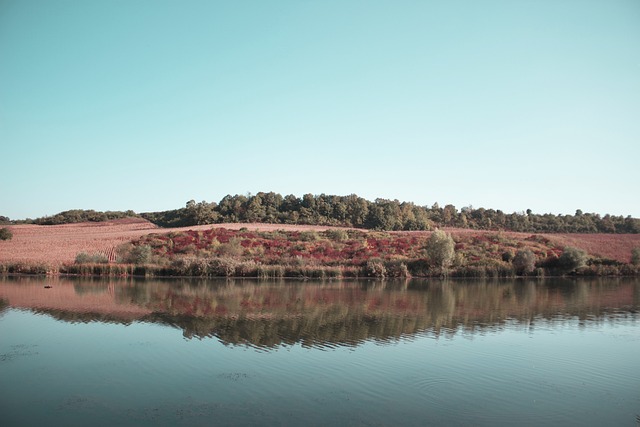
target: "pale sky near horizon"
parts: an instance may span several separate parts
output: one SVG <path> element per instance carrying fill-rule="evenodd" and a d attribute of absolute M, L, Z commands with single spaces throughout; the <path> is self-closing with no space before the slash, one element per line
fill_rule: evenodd
<path fill-rule="evenodd" d="M 572 214 L 576 211 L 639 217 L 640 151 L 640 0 L 325 1 L 0 0 L 0 214 L 14 219 L 33 218 L 71 209 L 158 211 L 182 207 L 190 199 L 218 202 L 224 195 L 273 191 L 283 194 L 357 194 L 370 200 L 380 197 L 414 202 L 419 205 L 448 204 L 540 213 Z"/>

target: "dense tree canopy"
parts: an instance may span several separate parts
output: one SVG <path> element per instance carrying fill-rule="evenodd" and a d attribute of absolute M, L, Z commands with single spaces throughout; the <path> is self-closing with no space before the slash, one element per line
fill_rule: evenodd
<path fill-rule="evenodd" d="M 573 215 L 534 214 L 530 211 L 507 214 L 500 210 L 466 207 L 459 209 L 449 204 L 442 208 L 437 203 L 430 207 L 396 200 L 378 199 L 372 202 L 356 195 L 340 196 L 322 194 L 318 195 L 306 194 L 300 198 L 294 195 L 284 196 L 272 192 L 253 195 L 227 195 L 219 203 L 189 202 L 186 208 L 172 211 L 141 214 L 142 216 L 161 226 L 193 225 L 206 223 L 235 222 L 259 222 L 289 224 L 331 225 L 382 230 L 430 230 L 437 227 L 454 227 L 484 230 L 506 230 L 526 232 L 565 233 L 640 233 L 640 219 L 629 217 L 584 213 L 579 210 Z"/>
<path fill-rule="evenodd" d="M 70 223 L 91 222 L 99 222 L 138 216 L 133 210 L 123 211 L 112 211 L 102 212 L 91 210 L 84 210 L 76 209 L 61 212 L 55 215 L 51 216 L 42 217 L 34 220 L 16 221 L 16 223 L 23 222 L 41 225 L 53 225 Z"/>
<path fill-rule="evenodd" d="M 226 195 L 219 203 L 189 200 L 183 208 L 167 211 L 143 213 L 142 217 L 162 227 L 174 227 L 229 222 L 257 222 L 281 224 L 300 224 L 355 227 L 379 230 L 431 230 L 438 227 L 453 227 L 483 230 L 505 230 L 536 233 L 640 233 L 640 218 L 585 213 L 578 209 L 574 215 L 535 214 L 530 210 L 507 214 L 500 210 L 466 207 L 459 209 L 450 204 L 441 207 L 436 203 L 429 207 L 396 200 L 378 199 L 372 202 L 354 194 L 345 196 L 305 194 L 301 197 L 260 192 L 254 195 Z M 43 225 L 90 221 L 102 221 L 137 215 L 133 211 L 119 212 L 98 212 L 90 210 L 70 210 L 48 217 L 24 221 Z"/>

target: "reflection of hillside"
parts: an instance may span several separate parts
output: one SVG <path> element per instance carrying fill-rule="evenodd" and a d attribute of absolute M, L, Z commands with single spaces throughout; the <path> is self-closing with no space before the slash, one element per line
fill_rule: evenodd
<path fill-rule="evenodd" d="M 8 300 L 10 307 L 27 308 L 37 312 L 45 312 L 63 320 L 82 322 L 104 320 L 108 319 L 131 322 L 150 312 L 143 307 L 129 303 L 117 303 L 114 297 L 116 288 L 122 286 L 119 282 L 97 281 L 73 281 L 56 278 L 47 278 L 29 277 L 11 278 L 5 277 L 0 279 L 0 299 Z M 47 290 L 44 285 L 51 286 Z"/>
<path fill-rule="evenodd" d="M 413 282 L 403 283 L 363 283 L 312 284 L 284 283 L 279 285 L 267 284 L 231 284 L 213 289 L 210 285 L 154 286 L 123 288 L 119 298 L 141 304 L 155 313 L 155 319 L 182 328 L 186 337 L 214 336 L 226 343 L 271 347 L 281 344 L 301 343 L 305 345 L 352 345 L 371 339 L 384 341 L 397 339 L 418 333 L 445 334 L 461 330 L 472 331 L 499 327 L 506 321 L 518 321 L 528 325 L 540 318 L 558 320 L 571 318 L 592 319 L 623 311 L 634 312 L 639 307 L 637 282 L 602 281 L 592 282 L 554 281 L 543 284 L 532 282 Z"/>
<path fill-rule="evenodd" d="M 388 341 L 421 334 L 444 335 L 459 331 L 474 332 L 500 328 L 508 321 L 529 325 L 543 319 L 556 322 L 572 319 L 595 321 L 627 315 L 636 318 L 640 302 L 640 281 L 602 280 L 593 281 L 550 280 L 546 281 L 463 282 L 417 281 L 380 283 L 362 282 L 300 283 L 296 282 L 170 281 L 74 282 L 59 281 L 51 290 L 60 289 L 64 302 L 53 300 L 42 290 L 43 282 L 23 283 L 0 281 L 0 298 L 7 299 L 12 307 L 27 307 L 39 312 L 46 312 L 58 319 L 70 321 L 100 321 L 129 323 L 134 320 L 152 321 L 180 328 L 186 337 L 215 337 L 227 344 L 266 347 L 298 343 L 308 346 L 356 345 L 367 340 Z M 99 309 L 95 304 L 104 303 Z"/>

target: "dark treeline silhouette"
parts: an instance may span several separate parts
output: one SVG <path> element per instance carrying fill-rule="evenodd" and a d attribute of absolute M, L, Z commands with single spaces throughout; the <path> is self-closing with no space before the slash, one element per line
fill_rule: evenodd
<path fill-rule="evenodd" d="M 578 209 L 574 215 L 535 214 L 530 211 L 509 213 L 499 210 L 468 207 L 457 208 L 451 204 L 441 207 L 436 203 L 430 207 L 396 200 L 378 199 L 372 202 L 356 195 L 339 196 L 322 194 L 318 195 L 306 194 L 301 198 L 294 195 L 283 196 L 273 192 L 261 192 L 254 195 L 226 195 L 219 203 L 190 201 L 182 208 L 166 211 L 142 213 L 140 216 L 162 227 L 175 227 L 232 222 L 258 222 L 265 223 L 340 226 L 391 231 L 431 230 L 438 227 L 452 227 L 482 230 L 500 230 L 537 233 L 640 233 L 640 219 L 620 216 L 585 213 Z M 104 221 L 139 215 L 132 211 L 118 212 L 98 212 L 91 210 L 70 210 L 52 216 L 11 222 L 50 225 L 91 221 Z M 8 218 L 0 217 L 8 223 Z"/>
<path fill-rule="evenodd" d="M 144 213 L 140 215 L 158 225 L 165 227 L 184 226 L 228 222 L 261 222 L 266 223 L 341 226 L 391 231 L 410 230 L 429 230 L 439 227 L 453 227 L 483 230 L 504 230 L 526 232 L 569 233 L 640 233 L 640 220 L 636 218 L 588 213 L 577 210 L 575 215 L 534 214 L 530 211 L 507 214 L 500 210 L 466 207 L 459 209 L 452 205 L 440 207 L 437 203 L 430 207 L 396 200 L 378 199 L 372 202 L 356 195 L 341 196 L 321 194 L 317 195 L 307 194 L 300 198 L 293 195 L 283 196 L 274 192 L 265 193 L 261 192 L 254 195 L 227 195 L 218 203 L 189 201 L 184 208 L 162 212 Z"/>
<path fill-rule="evenodd" d="M 111 211 L 103 212 L 91 210 L 86 210 L 76 209 L 61 212 L 52 216 L 47 216 L 35 219 L 17 220 L 10 222 L 16 224 L 58 225 L 62 224 L 88 222 L 100 222 L 138 216 L 133 210 L 123 211 Z M 6 219 L 5 223 L 9 223 L 9 219 L 6 217 L 0 217 L 0 221 Z"/>

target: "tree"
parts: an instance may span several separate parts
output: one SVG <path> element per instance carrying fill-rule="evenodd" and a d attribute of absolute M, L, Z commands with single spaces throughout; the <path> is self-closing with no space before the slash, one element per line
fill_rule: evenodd
<path fill-rule="evenodd" d="M 186 210 L 186 225 L 199 225 L 215 223 L 219 216 L 215 209 L 216 209 L 216 203 L 208 203 L 204 201 L 197 203 L 193 200 L 191 200 L 186 203 L 185 212 Z"/>
<path fill-rule="evenodd" d="M 349 225 L 355 227 L 362 227 L 365 223 L 367 219 L 369 210 L 369 202 L 366 200 L 353 194 L 345 197 L 346 211 L 348 222 L 346 225 Z"/>
<path fill-rule="evenodd" d="M 586 265 L 587 257 L 586 252 L 580 249 L 572 247 L 566 247 L 564 251 L 558 260 L 558 264 L 567 272 L 571 272 Z"/>
<path fill-rule="evenodd" d="M 443 271 L 452 264 L 455 256 L 454 248 L 455 244 L 451 235 L 443 231 L 436 229 L 431 235 L 427 243 L 426 250 L 428 256 L 432 264 Z"/>
<path fill-rule="evenodd" d="M 535 266 L 536 258 L 534 253 L 529 249 L 522 249 L 518 251 L 513 259 L 512 263 L 517 273 L 522 274 L 526 274 L 530 273 L 535 270 Z"/>
<path fill-rule="evenodd" d="M 639 266 L 640 264 L 640 247 L 637 247 L 633 249 L 631 253 L 631 261 L 633 265 Z"/>
<path fill-rule="evenodd" d="M 146 264 L 151 261 L 152 253 L 152 248 L 148 245 L 141 245 L 139 246 L 135 246 L 131 251 L 129 261 L 135 264 L 140 265 Z"/>
<path fill-rule="evenodd" d="M 11 230 L 7 227 L 3 227 L 5 228 L 0 229 L 0 240 L 11 240 L 13 236 L 13 234 Z"/>
<path fill-rule="evenodd" d="M 449 204 L 444 207 L 443 212 L 443 224 L 446 226 L 451 226 L 455 224 L 455 220 L 457 216 L 457 211 L 454 205 Z"/>

